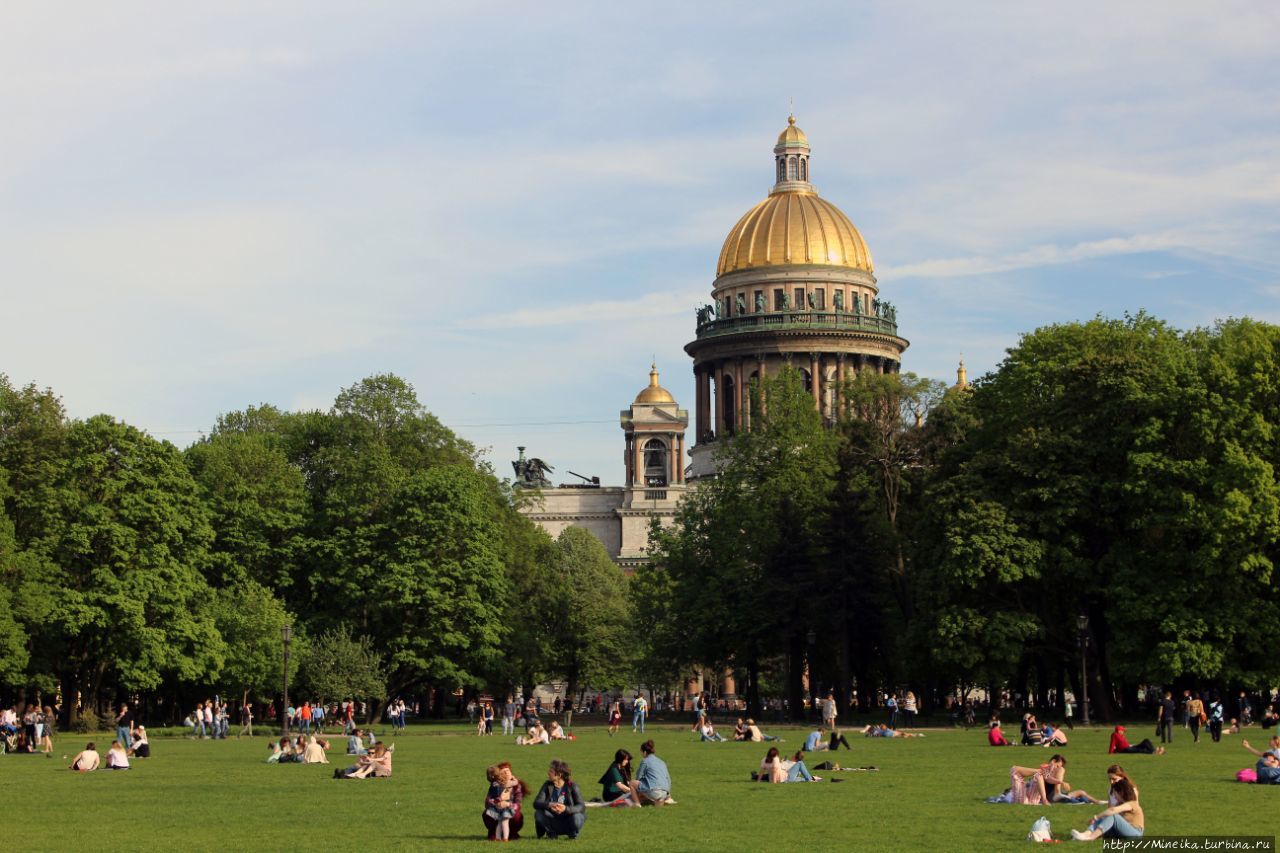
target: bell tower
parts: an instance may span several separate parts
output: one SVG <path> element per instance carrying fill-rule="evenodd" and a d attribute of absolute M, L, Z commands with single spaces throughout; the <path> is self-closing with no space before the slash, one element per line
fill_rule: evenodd
<path fill-rule="evenodd" d="M 618 512 L 622 520 L 621 559 L 642 557 L 647 550 L 649 519 L 656 514 L 667 523 L 687 488 L 684 461 L 686 455 L 685 436 L 689 420 L 688 411 L 680 408 L 673 396 L 659 384 L 659 375 L 655 364 L 651 366 L 648 386 L 641 390 L 629 408 L 620 412 L 620 424 L 625 436 L 624 460 L 626 475 L 622 505 Z"/>

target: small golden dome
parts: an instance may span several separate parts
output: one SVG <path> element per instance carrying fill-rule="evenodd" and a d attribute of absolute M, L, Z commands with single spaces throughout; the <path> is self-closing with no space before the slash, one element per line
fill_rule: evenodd
<path fill-rule="evenodd" d="M 658 381 L 659 375 L 655 364 L 651 365 L 649 385 L 640 392 L 635 399 L 634 404 L 645 404 L 676 403 L 674 397 L 664 388 L 659 385 Z"/>
<path fill-rule="evenodd" d="M 783 130 L 779 135 L 777 142 L 777 147 L 790 148 L 809 148 L 809 144 L 806 135 L 801 129 L 796 126 L 794 114 L 788 117 L 788 127 Z"/>
<path fill-rule="evenodd" d="M 806 264 L 847 267 L 873 273 L 873 264 L 869 249 L 857 229 L 841 210 L 812 192 L 776 192 L 747 212 L 733 228 L 724 242 L 717 268 L 717 276 L 742 269 L 793 264 Z"/>

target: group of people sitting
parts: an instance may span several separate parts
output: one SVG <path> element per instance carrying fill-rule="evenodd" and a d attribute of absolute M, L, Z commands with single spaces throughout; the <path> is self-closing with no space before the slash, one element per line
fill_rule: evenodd
<path fill-rule="evenodd" d="M 574 740 L 573 736 L 567 734 L 560 724 L 553 720 L 544 726 L 539 720 L 535 719 L 528 727 L 525 735 L 517 736 L 516 745 L 545 745 L 554 740 Z"/>
<path fill-rule="evenodd" d="M 1146 818 L 1139 803 L 1138 791 L 1124 769 L 1119 765 L 1112 765 L 1106 770 L 1109 784 L 1108 798 L 1104 800 L 1096 798 L 1083 789 L 1071 789 L 1065 778 L 1067 759 L 1056 753 L 1047 762 L 1036 767 L 1014 766 L 1010 768 L 1010 788 L 1003 794 L 989 801 L 1029 805 L 1074 804 L 1108 805 L 1106 809 L 1094 815 L 1086 830 L 1072 830 L 1072 837 L 1076 840 L 1085 841 L 1100 838 L 1135 838 L 1143 836 Z"/>
<path fill-rule="evenodd" d="M 569 764 L 559 759 L 551 761 L 547 775 L 533 802 L 537 838 L 577 838 L 585 823 L 587 806 L 594 805 L 619 807 L 672 805 L 670 773 L 664 761 L 658 757 L 653 740 L 647 740 L 640 747 L 642 759 L 633 776 L 631 753 L 624 749 L 617 749 L 614 760 L 599 781 L 602 787 L 602 800 L 588 803 L 574 779 Z M 486 769 L 488 785 L 482 816 L 489 840 L 505 841 L 518 839 L 524 826 L 523 805 L 530 788 L 514 774 L 510 762 L 502 762 Z"/>
<path fill-rule="evenodd" d="M 1032 713 L 1023 715 L 1020 745 L 1027 746 L 1058 747 L 1068 745 L 1068 739 L 1063 730 L 1048 723 L 1040 725 Z M 1002 730 L 998 719 L 993 719 L 989 725 L 988 740 L 990 746 L 1010 746 L 1015 745 L 1007 740 Z"/>
<path fill-rule="evenodd" d="M 91 772 L 101 768 L 109 770 L 130 770 L 130 759 L 131 750 L 127 749 L 119 740 L 113 740 L 107 754 L 105 766 L 94 742 L 87 743 L 86 747 L 75 756 L 68 768 L 76 772 Z"/>
<path fill-rule="evenodd" d="M 293 738 L 286 736 L 280 738 L 278 742 L 269 743 L 270 754 L 267 759 L 267 763 L 329 764 L 326 753 L 330 747 L 329 741 L 320 737 L 300 734 Z"/>

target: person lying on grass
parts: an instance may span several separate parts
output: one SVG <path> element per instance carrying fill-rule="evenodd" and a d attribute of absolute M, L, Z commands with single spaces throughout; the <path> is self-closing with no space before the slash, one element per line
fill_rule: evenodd
<path fill-rule="evenodd" d="M 362 779 L 372 776 L 376 778 L 389 778 L 392 774 L 392 754 L 385 744 L 379 742 L 372 747 L 368 754 L 359 758 L 357 765 L 341 770 L 335 770 L 335 778 Z"/>
<path fill-rule="evenodd" d="M 814 777 L 805 765 L 802 752 L 797 751 L 790 761 L 782 760 L 777 747 L 771 747 L 762 761 L 756 777 L 758 781 L 772 783 L 805 782 L 821 781 L 821 777 Z"/>
<path fill-rule="evenodd" d="M 1257 783 L 1261 784 L 1280 785 L 1280 758 L 1270 752 L 1264 752 L 1256 763 Z"/>
<path fill-rule="evenodd" d="M 872 724 L 865 727 L 861 732 L 867 737 L 904 738 L 925 737 L 920 733 L 909 733 L 889 728 L 884 724 Z"/>
<path fill-rule="evenodd" d="M 92 742 L 88 742 L 84 750 L 77 754 L 69 766 L 69 769 L 78 772 L 90 772 L 98 769 L 101 762 L 101 757 L 96 750 L 96 745 Z"/>
<path fill-rule="evenodd" d="M 1109 799 L 1111 806 L 1095 815 L 1085 831 L 1072 830 L 1072 837 L 1079 841 L 1088 841 L 1103 837 L 1114 839 L 1143 837 L 1145 829 L 1145 816 L 1139 801 L 1138 791 L 1121 767 L 1114 765 L 1108 769 L 1108 777 L 1111 783 Z"/>

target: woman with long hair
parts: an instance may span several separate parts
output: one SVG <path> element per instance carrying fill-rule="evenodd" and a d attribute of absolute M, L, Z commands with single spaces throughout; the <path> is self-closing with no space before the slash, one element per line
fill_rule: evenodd
<path fill-rule="evenodd" d="M 503 761 L 494 766 L 496 779 L 505 787 L 509 785 L 510 795 L 508 806 L 513 814 L 508 820 L 507 829 L 509 840 L 517 840 L 524 824 L 522 802 L 529 792 L 528 786 L 513 773 L 510 762 Z M 495 840 L 499 821 L 484 813 L 483 820 L 489 840 Z"/>
<path fill-rule="evenodd" d="M 602 799 L 606 804 L 627 806 L 632 804 L 631 796 L 631 773 L 632 755 L 625 749 L 616 750 L 614 761 L 599 781 L 602 786 Z"/>
<path fill-rule="evenodd" d="M 1086 831 L 1072 830 L 1072 836 L 1075 840 L 1086 841 L 1103 837 L 1115 839 L 1143 837 L 1145 830 L 1145 816 L 1139 801 L 1139 792 L 1123 768 L 1118 765 L 1113 765 L 1106 770 L 1110 784 L 1109 807 L 1093 817 Z"/>

